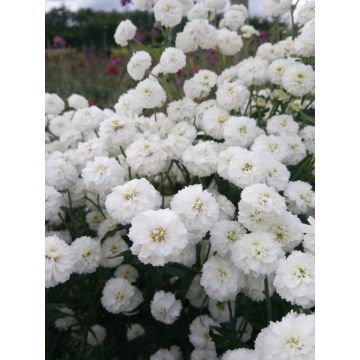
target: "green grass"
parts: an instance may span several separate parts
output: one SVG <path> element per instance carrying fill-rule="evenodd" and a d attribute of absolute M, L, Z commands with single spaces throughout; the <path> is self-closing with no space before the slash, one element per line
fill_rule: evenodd
<path fill-rule="evenodd" d="M 74 93 L 77 93 L 84 96 L 100 107 L 113 107 L 120 95 L 129 88 L 134 85 L 134 81 L 129 77 L 126 71 L 126 65 L 128 58 L 127 53 L 114 57 L 120 62 L 112 66 L 112 70 L 117 73 L 110 74 L 107 70 L 109 67 L 110 57 L 103 54 L 90 53 L 86 54 L 78 50 L 64 49 L 50 51 L 46 54 L 45 71 L 46 80 L 45 85 L 45 92 L 56 93 L 65 100 L 69 96 Z"/>

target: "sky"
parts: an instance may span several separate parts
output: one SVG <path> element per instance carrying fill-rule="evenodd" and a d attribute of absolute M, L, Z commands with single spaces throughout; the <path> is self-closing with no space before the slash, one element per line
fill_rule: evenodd
<path fill-rule="evenodd" d="M 120 0 L 45 0 L 46 12 L 53 8 L 59 7 L 63 4 L 68 8 L 72 10 L 77 10 L 80 8 L 87 8 L 89 7 L 95 10 L 106 10 L 110 11 L 115 9 L 116 10 L 121 10 Z M 251 16 L 263 16 L 262 9 L 262 4 L 264 0 L 249 0 L 249 11 Z"/>

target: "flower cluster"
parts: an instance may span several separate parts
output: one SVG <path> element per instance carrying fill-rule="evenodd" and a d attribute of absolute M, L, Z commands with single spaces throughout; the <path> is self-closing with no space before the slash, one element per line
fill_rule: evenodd
<path fill-rule="evenodd" d="M 137 0 L 139 10 L 153 10 L 155 20 L 163 30 L 165 46 L 157 59 L 135 41 L 136 27 L 130 20 L 121 21 L 114 35 L 116 44 L 134 49 L 127 66 L 128 75 L 137 83 L 120 96 L 113 108 L 100 109 L 78 94 L 71 95 L 66 103 L 56 94 L 46 94 L 45 263 L 45 283 L 51 302 L 71 307 L 54 321 L 58 331 L 70 331 L 70 342 L 82 348 L 121 343 L 121 353 L 139 351 L 150 360 L 211 359 L 310 360 L 314 358 L 314 257 L 315 251 L 314 226 L 314 2 L 307 2 L 297 13 L 298 20 L 288 31 L 289 36 L 273 43 L 265 43 L 254 49 L 249 39 L 256 31 L 247 24 L 248 12 L 244 5 L 229 5 L 227 1 L 211 0 L 194 4 L 192 0 Z M 295 15 L 291 0 L 266 0 L 264 6 L 269 16 Z M 219 53 L 222 62 L 212 68 L 204 67 L 202 52 L 210 49 Z M 201 70 L 192 73 L 188 59 L 190 55 L 196 57 Z M 187 74 L 182 88 L 177 85 L 175 74 Z M 131 345 L 139 337 L 145 338 L 141 350 Z M 115 353 L 108 351 L 108 359 Z"/>

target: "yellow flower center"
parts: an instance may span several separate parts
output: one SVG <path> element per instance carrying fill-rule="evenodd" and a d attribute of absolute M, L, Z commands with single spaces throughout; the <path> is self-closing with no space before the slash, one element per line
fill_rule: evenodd
<path fill-rule="evenodd" d="M 305 266 L 301 265 L 299 265 L 295 267 L 294 271 L 294 275 L 297 277 L 302 279 L 308 276 L 308 270 Z"/>
<path fill-rule="evenodd" d="M 289 349 L 297 351 L 300 351 L 303 347 L 303 345 L 298 337 L 292 336 L 291 336 L 287 338 L 285 342 L 285 346 Z"/>
<path fill-rule="evenodd" d="M 193 209 L 197 211 L 198 213 L 202 212 L 204 206 L 204 202 L 199 198 L 196 198 L 193 203 Z"/>
<path fill-rule="evenodd" d="M 131 199 L 135 198 L 137 196 L 137 192 L 133 189 L 129 189 L 125 191 L 122 196 L 123 196 L 123 199 L 129 201 Z"/>
<path fill-rule="evenodd" d="M 151 232 L 151 239 L 155 242 L 161 242 L 165 241 L 166 234 L 166 230 L 162 227 L 160 227 L 153 229 Z"/>
<path fill-rule="evenodd" d="M 242 171 L 245 172 L 249 172 L 253 169 L 253 165 L 252 164 L 247 162 L 247 163 L 244 164 L 242 168 Z"/>
<path fill-rule="evenodd" d="M 124 128 L 125 125 L 121 121 L 117 119 L 113 119 L 111 123 L 112 126 L 114 130 L 118 130 Z"/>
<path fill-rule="evenodd" d="M 227 234 L 227 239 L 231 242 L 235 242 L 233 241 L 237 240 L 237 238 L 236 231 L 234 230 L 229 230 Z"/>
<path fill-rule="evenodd" d="M 222 268 L 218 268 L 217 270 L 218 276 L 220 279 L 220 280 L 224 280 L 227 276 L 227 272 Z"/>

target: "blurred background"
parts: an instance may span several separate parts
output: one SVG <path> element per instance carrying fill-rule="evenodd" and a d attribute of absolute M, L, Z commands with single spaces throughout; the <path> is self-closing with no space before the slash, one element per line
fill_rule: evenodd
<path fill-rule="evenodd" d="M 134 50 L 140 50 L 138 46 L 134 45 L 130 48 L 120 48 L 114 43 L 113 36 L 116 28 L 121 20 L 130 19 L 138 28 L 136 38 L 151 55 L 156 62 L 164 47 L 160 30 L 156 26 L 152 12 L 135 11 L 133 0 L 45 0 L 45 50 L 46 64 L 45 71 L 46 79 L 45 88 L 46 92 L 55 93 L 65 99 L 73 93 L 77 93 L 86 97 L 91 104 L 103 107 L 112 107 L 117 100 L 119 95 L 135 84 L 126 71 L 126 63 Z M 249 17 L 247 24 L 252 25 L 259 33 L 251 37 L 247 51 L 251 52 L 261 43 L 271 41 L 270 19 L 266 19 L 263 15 L 262 8 L 263 0 L 233 0 L 232 3 L 243 4 L 249 8 Z M 218 54 L 214 51 L 205 51 L 205 64 L 214 68 L 220 60 Z M 176 27 L 176 32 L 184 26 L 187 18 L 183 18 L 183 22 Z M 188 61 L 196 63 L 196 59 L 189 56 Z M 233 61 L 239 60 L 243 54 L 239 54 L 239 58 Z M 179 86 L 181 86 L 181 78 L 179 78 Z M 284 28 L 286 18 L 282 24 Z M 192 74 L 181 74 L 188 76 Z"/>

